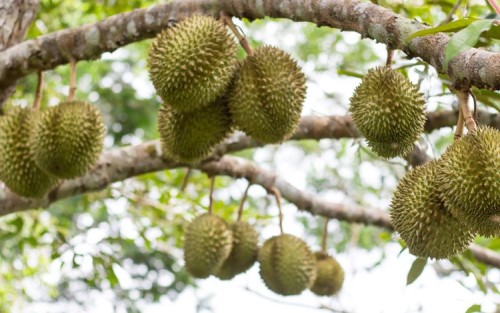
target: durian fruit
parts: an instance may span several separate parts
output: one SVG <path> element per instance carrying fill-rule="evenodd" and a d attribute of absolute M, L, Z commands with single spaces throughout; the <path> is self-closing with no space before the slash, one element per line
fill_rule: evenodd
<path fill-rule="evenodd" d="M 232 244 L 232 234 L 230 228 L 224 220 L 217 216 L 210 213 L 206 213 L 197 217 L 188 225 L 185 233 L 184 252 L 184 257 L 186 270 L 195 278 L 205 278 L 218 271 L 231 252 Z"/>
<path fill-rule="evenodd" d="M 33 133 L 33 129 L 38 122 L 40 113 L 29 108 L 10 107 L 0 119 L 0 180 L 4 182 L 7 187 L 21 196 L 32 198 L 41 198 L 53 187 L 58 183 L 58 179 L 52 175 L 46 173 L 38 167 L 34 160 L 34 156 L 30 147 L 30 138 Z"/>
<path fill-rule="evenodd" d="M 164 104 L 159 111 L 158 120 L 158 124 L 161 142 L 165 155 L 183 162 L 196 162 L 208 156 L 216 145 L 221 142 L 228 136 L 232 129 L 232 122 L 229 114 L 225 97 L 217 99 L 214 103 L 195 111 L 186 113 L 173 110 L 168 104 Z"/>
<path fill-rule="evenodd" d="M 424 110 L 425 102 L 423 96 L 418 90 L 417 86 L 413 84 L 400 73 L 395 71 L 388 67 L 377 67 L 370 70 L 363 78 L 361 83 L 355 90 L 353 95 L 350 99 L 349 111 L 358 130 L 368 141 L 370 147 L 380 156 L 386 158 L 405 155 L 412 150 L 415 141 L 423 131 L 426 118 Z"/>
<path fill-rule="evenodd" d="M 314 254 L 317 264 L 317 275 L 315 280 L 313 284 L 310 288 L 311 291 L 317 295 L 322 296 L 331 296 L 339 292 L 342 287 L 344 280 L 344 272 L 341 266 L 336 259 L 323 252 L 319 251 Z"/>
<path fill-rule="evenodd" d="M 481 235 L 496 237 L 500 237 L 500 131 L 488 126 L 480 126 L 476 131 L 469 133 L 449 146 L 443 155 L 437 178 L 441 198 L 455 216 Z"/>
<path fill-rule="evenodd" d="M 438 259 L 449 258 L 464 251 L 475 237 L 463 222 L 451 214 L 440 199 L 436 179 L 440 160 L 433 160 L 408 172 L 399 183 L 392 197 L 390 215 L 395 229 L 406 243 L 411 253 L 419 257 L 425 258 L 429 257 Z"/>
<path fill-rule="evenodd" d="M 240 63 L 229 91 L 229 107 L 236 126 L 257 141 L 264 143 L 279 143 L 291 136 L 298 124 L 306 93 L 305 76 L 296 62 L 289 54 L 275 47 L 265 46 L 255 50 L 253 56 L 248 56 Z"/>
<path fill-rule="evenodd" d="M 271 238 L 266 241 L 258 252 L 258 259 L 260 266 L 260 275 L 267 287 L 274 292 L 281 295 L 297 295 L 306 289 L 312 286 L 317 274 L 315 257 L 305 242 L 297 237 L 289 234 L 283 234 Z"/>
<path fill-rule="evenodd" d="M 84 175 L 96 162 L 102 150 L 105 131 L 103 119 L 97 108 L 89 103 L 82 101 L 64 101 L 57 106 L 48 108 L 42 115 L 41 119 L 34 131 L 31 142 L 32 149 L 37 165 L 42 169 L 49 173 L 58 177 L 68 179 L 78 177 Z"/>
<path fill-rule="evenodd" d="M 148 59 L 148 65 L 150 78 L 159 96 L 176 110 L 181 111 L 193 111 L 211 103 L 223 93 L 230 81 L 236 66 L 236 43 L 221 23 L 211 17 L 205 16 L 192 16 L 180 22 L 174 27 L 167 29 L 159 34 L 152 44 Z"/>
<path fill-rule="evenodd" d="M 255 262 L 257 258 L 258 248 L 258 234 L 254 227 L 247 222 L 237 221 L 230 225 L 233 237 L 233 243 L 231 252 L 229 256 L 215 275 L 216 276 L 223 280 L 227 280 L 231 279 L 235 276 L 248 270 Z"/>

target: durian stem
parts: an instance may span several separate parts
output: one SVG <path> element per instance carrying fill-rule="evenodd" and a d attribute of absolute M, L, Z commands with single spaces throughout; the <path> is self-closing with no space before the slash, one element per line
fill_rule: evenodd
<path fill-rule="evenodd" d="M 279 190 L 275 187 L 272 187 L 271 190 L 275 197 L 276 201 L 279 211 L 279 223 L 280 233 L 282 234 L 284 233 L 283 228 L 283 215 L 281 201 L 281 194 Z"/>
<path fill-rule="evenodd" d="M 215 179 L 216 176 L 211 176 L 210 179 L 210 185 L 209 198 L 209 202 L 208 213 L 212 214 L 213 210 L 213 195 L 214 191 Z"/>
<path fill-rule="evenodd" d="M 462 112 L 465 125 L 470 132 L 475 131 L 477 127 L 477 125 L 475 121 L 472 116 L 468 103 L 469 97 L 469 92 L 470 91 L 466 90 L 464 91 L 462 90 L 458 92 L 459 105 Z"/>
<path fill-rule="evenodd" d="M 389 47 L 388 45 L 387 50 L 387 55 L 386 62 L 386 66 L 390 68 L 392 65 L 393 58 L 394 54 L 394 50 L 390 48 Z"/>
<path fill-rule="evenodd" d="M 42 97 L 42 93 L 44 82 L 44 75 L 42 71 L 39 71 L 38 74 L 38 80 L 33 107 L 34 110 L 38 110 L 39 109 Z"/>
<path fill-rule="evenodd" d="M 253 56 L 254 54 L 253 50 L 250 45 L 245 36 L 244 37 L 232 21 L 231 17 L 226 14 L 225 12 L 221 12 L 221 16 L 220 20 L 227 26 L 229 27 L 229 28 L 239 41 L 239 43 L 243 49 L 244 49 L 248 56 Z"/>
<path fill-rule="evenodd" d="M 322 237 L 321 248 L 322 252 L 325 253 L 327 252 L 327 237 L 329 218 L 328 218 L 325 217 L 324 220 Z"/>
<path fill-rule="evenodd" d="M 240 221 L 242 217 L 243 210 L 245 202 L 247 198 L 249 189 L 250 188 L 252 184 L 249 182 L 247 187 L 244 192 L 243 196 L 241 200 L 237 215 L 237 221 Z"/>
<path fill-rule="evenodd" d="M 461 109 L 459 109 L 459 114 L 456 129 L 454 135 L 454 140 L 457 140 L 462 137 L 464 124 L 463 114 Z"/>
<path fill-rule="evenodd" d="M 76 61 L 73 59 L 71 59 L 70 62 L 70 75 L 68 101 L 72 101 L 74 99 L 76 91 Z"/>
<path fill-rule="evenodd" d="M 190 176 L 191 176 L 192 172 L 192 168 L 188 167 L 184 177 L 183 180 L 180 190 L 182 192 L 184 192 L 188 184 Z"/>

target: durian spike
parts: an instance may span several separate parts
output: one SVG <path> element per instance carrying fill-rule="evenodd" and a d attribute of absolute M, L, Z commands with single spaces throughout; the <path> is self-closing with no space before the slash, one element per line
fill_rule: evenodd
<path fill-rule="evenodd" d="M 458 93 L 459 107 L 462 112 L 465 125 L 470 132 L 475 131 L 477 127 L 477 125 L 471 113 L 468 102 L 469 102 L 469 94 L 470 94 L 469 90 L 459 90 Z"/>
<path fill-rule="evenodd" d="M 210 185 L 209 198 L 209 202 L 208 213 L 211 214 L 212 214 L 213 210 L 213 196 L 215 181 L 215 176 L 211 176 L 210 179 Z"/>
<path fill-rule="evenodd" d="M 42 96 L 42 92 L 44 83 L 44 75 L 42 71 L 40 71 L 36 74 L 38 75 L 38 80 L 33 107 L 34 110 L 38 110 L 40 106 Z"/>
<path fill-rule="evenodd" d="M 241 200 L 237 215 L 237 221 L 241 221 L 244 205 L 248 195 L 249 188 L 250 188 L 252 184 L 249 182 L 247 187 L 244 192 L 243 196 Z"/>
<path fill-rule="evenodd" d="M 321 251 L 326 254 L 327 254 L 327 234 L 328 228 L 329 218 L 325 217 L 324 220 L 322 238 L 321 247 Z"/>
<path fill-rule="evenodd" d="M 275 187 L 272 187 L 271 190 L 275 197 L 276 201 L 279 211 L 279 222 L 280 234 L 284 234 L 283 227 L 283 215 L 281 201 L 281 194 L 279 190 Z"/>
<path fill-rule="evenodd" d="M 456 129 L 454 135 L 454 140 L 457 140 L 461 138 L 463 134 L 464 121 L 463 116 L 462 110 L 459 107 L 459 115 L 458 117 Z"/>
<path fill-rule="evenodd" d="M 232 18 L 224 12 L 221 12 L 221 19 L 220 17 L 221 22 L 227 26 L 237 38 L 242 48 L 244 49 L 248 56 L 253 56 L 254 54 L 253 50 L 250 45 L 245 36 L 241 34 L 241 33 L 232 21 Z"/>
<path fill-rule="evenodd" d="M 70 84 L 69 88 L 68 101 L 73 101 L 76 91 L 76 62 L 72 57 L 70 60 L 70 80 L 69 84 Z"/>

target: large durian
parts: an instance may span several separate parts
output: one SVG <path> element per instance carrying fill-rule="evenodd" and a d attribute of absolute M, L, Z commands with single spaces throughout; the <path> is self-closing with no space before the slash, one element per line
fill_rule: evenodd
<path fill-rule="evenodd" d="M 439 164 L 442 160 L 433 160 L 408 172 L 399 183 L 392 197 L 390 215 L 395 229 L 408 246 L 410 253 L 423 258 L 429 257 L 438 259 L 449 258 L 464 251 L 475 237 L 463 222 L 451 214 L 439 197 L 438 187 L 436 181 Z"/>
<path fill-rule="evenodd" d="M 283 234 L 271 238 L 266 241 L 258 252 L 258 259 L 260 266 L 260 275 L 267 287 L 271 290 L 281 295 L 297 295 L 312 285 L 316 277 L 316 261 L 312 252 L 304 241 L 292 235 L 287 234 Z"/>
<path fill-rule="evenodd" d="M 211 104 L 198 110 L 187 113 L 175 111 L 168 104 L 164 104 L 159 111 L 158 120 L 158 124 L 161 142 L 165 155 L 183 162 L 194 162 L 202 159 L 210 154 L 215 146 L 226 138 L 232 130 L 232 122 L 228 110 L 225 97 L 221 97 Z"/>
<path fill-rule="evenodd" d="M 377 67 L 370 70 L 363 78 L 361 83 L 355 90 L 353 95 L 350 99 L 349 111 L 357 128 L 367 140 L 370 147 L 380 156 L 386 158 L 405 155 L 413 149 L 413 144 L 423 131 L 426 118 L 424 110 L 425 102 L 417 87 L 401 74 L 388 67 Z"/>
<path fill-rule="evenodd" d="M 230 225 L 233 237 L 233 243 L 231 252 L 229 256 L 215 275 L 221 279 L 226 280 L 232 279 L 235 276 L 248 270 L 255 262 L 257 258 L 258 246 L 258 234 L 254 227 L 247 222 L 237 221 Z"/>
<path fill-rule="evenodd" d="M 324 296 L 331 296 L 339 292 L 342 287 L 344 280 L 344 272 L 341 266 L 336 259 L 329 255 L 323 252 L 316 252 L 314 255 L 316 259 L 317 265 L 317 275 L 315 280 L 313 284 L 310 288 L 311 291 L 317 295 Z"/>
<path fill-rule="evenodd" d="M 298 124 L 306 93 L 305 76 L 294 59 L 287 53 L 275 47 L 265 46 L 255 50 L 253 56 L 248 56 L 240 63 L 233 82 L 229 91 L 229 107 L 236 126 L 257 141 L 264 143 L 279 143 L 291 136 Z"/>
<path fill-rule="evenodd" d="M 192 16 L 182 21 L 175 26 L 160 33 L 152 44 L 148 59 L 149 75 L 159 96 L 176 110 L 181 111 L 191 111 L 202 107 L 212 102 L 224 92 L 233 74 L 236 64 L 236 44 L 223 25 L 211 17 L 205 16 Z"/>
<path fill-rule="evenodd" d="M 84 175 L 96 162 L 102 150 L 105 131 L 103 119 L 99 111 L 92 105 L 83 101 L 65 101 L 54 107 L 51 107 L 43 112 L 41 119 L 34 131 L 34 136 L 32 137 L 31 144 L 36 163 L 41 168 L 47 172 L 58 177 L 68 179 L 78 177 Z"/>
<path fill-rule="evenodd" d="M 500 131 L 487 126 L 480 126 L 477 130 L 452 143 L 443 155 L 437 178 L 441 198 L 450 209 L 451 213 L 461 220 L 465 221 L 468 226 L 483 236 L 500 236 Z"/>
<path fill-rule="evenodd" d="M 21 196 L 33 198 L 41 198 L 53 187 L 57 184 L 58 179 L 52 175 L 48 174 L 39 168 L 35 162 L 30 143 L 30 138 L 33 134 L 33 130 L 39 119 L 39 112 L 30 108 L 10 107 L 0 119 L 0 180 L 4 182 L 7 187 Z"/>
<path fill-rule="evenodd" d="M 194 277 L 199 278 L 205 278 L 218 271 L 231 252 L 232 244 L 232 234 L 230 228 L 224 220 L 217 216 L 210 213 L 206 213 L 197 217 L 188 225 L 185 233 L 184 252 L 184 257 L 186 270 Z"/>

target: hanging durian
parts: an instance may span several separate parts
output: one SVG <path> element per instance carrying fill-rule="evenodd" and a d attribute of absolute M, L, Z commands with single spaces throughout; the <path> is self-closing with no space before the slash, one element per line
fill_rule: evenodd
<path fill-rule="evenodd" d="M 11 107 L 6 110 L 4 115 L 0 117 L 0 180 L 4 182 L 9 189 L 22 196 L 33 198 L 41 198 L 53 187 L 57 184 L 58 180 L 55 176 L 48 174 L 39 168 L 35 162 L 34 156 L 30 144 L 30 138 L 33 134 L 33 130 L 38 122 L 40 113 L 30 108 Z"/>
<path fill-rule="evenodd" d="M 477 130 L 452 143 L 443 155 L 437 178 L 441 198 L 455 216 L 466 223 L 470 228 L 484 236 L 500 237 L 500 131 L 487 126 L 480 126 Z"/>
<path fill-rule="evenodd" d="M 186 269 L 193 277 L 200 278 L 205 278 L 218 271 L 231 252 L 232 244 L 232 234 L 230 228 L 224 220 L 217 216 L 210 213 L 206 213 L 197 217 L 187 226 L 185 234 L 184 251 L 184 257 Z"/>
<path fill-rule="evenodd" d="M 289 54 L 277 48 L 269 46 L 265 46 L 255 50 L 253 56 L 247 56 L 245 60 L 240 63 L 234 80 L 229 91 L 229 107 L 236 126 L 257 141 L 264 143 L 279 143 L 291 136 L 298 124 L 306 93 L 306 79 L 296 62 L 291 58 Z"/>
<path fill-rule="evenodd" d="M 287 234 L 284 234 L 270 238 L 266 241 L 259 251 L 258 255 L 258 259 L 260 266 L 260 274 L 264 282 L 269 289 L 281 295 L 297 295 L 303 292 L 307 288 L 311 287 L 316 277 L 316 261 L 312 252 L 304 241 L 292 235 Z"/>
<path fill-rule="evenodd" d="M 469 245 L 475 236 L 462 221 L 451 214 L 439 197 L 438 186 L 436 178 L 440 160 L 433 160 L 408 172 L 399 183 L 391 201 L 390 216 L 395 229 L 408 246 L 410 253 L 423 258 L 429 257 L 438 259 L 449 258 L 464 251 Z"/>
<path fill-rule="evenodd" d="M 363 78 L 361 83 L 356 89 L 350 100 L 349 111 L 357 128 L 367 140 L 370 147 L 380 156 L 386 158 L 405 155 L 413 149 L 413 144 L 423 131 L 426 118 L 424 110 L 425 102 L 417 87 L 401 74 L 388 67 L 377 67 L 370 70 Z"/>
<path fill-rule="evenodd" d="M 234 72 L 236 61 L 236 43 L 221 23 L 209 16 L 192 16 L 182 21 L 175 26 L 167 29 L 159 34 L 152 44 L 148 59 L 148 65 L 150 77 L 159 96 L 176 110 L 186 112 L 195 110 L 207 105 L 223 94 Z"/>
<path fill-rule="evenodd" d="M 344 272 L 341 266 L 336 259 L 324 252 L 319 251 L 314 254 L 316 259 L 317 267 L 317 275 L 315 280 L 313 284 L 310 288 L 311 291 L 317 295 L 324 296 L 331 296 L 339 292 L 342 287 L 344 280 Z"/>
<path fill-rule="evenodd" d="M 68 179 L 78 177 L 84 175 L 96 162 L 102 150 L 105 131 L 103 120 L 101 115 L 95 106 L 83 101 L 64 101 L 57 106 L 48 108 L 43 114 L 40 121 L 34 129 L 34 135 L 31 139 L 31 145 L 35 160 L 38 166 L 47 172 L 58 177 Z"/>

